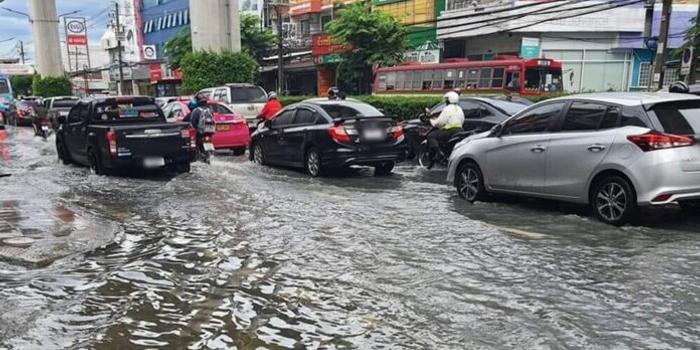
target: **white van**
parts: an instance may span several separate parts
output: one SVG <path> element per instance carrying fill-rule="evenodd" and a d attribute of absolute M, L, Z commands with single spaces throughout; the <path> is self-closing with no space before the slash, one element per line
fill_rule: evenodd
<path fill-rule="evenodd" d="M 258 121 L 256 118 L 267 101 L 267 93 L 262 87 L 251 84 L 236 83 L 207 89 L 211 91 L 210 99 L 228 105 L 235 113 L 245 117 L 250 128 L 256 128 Z"/>

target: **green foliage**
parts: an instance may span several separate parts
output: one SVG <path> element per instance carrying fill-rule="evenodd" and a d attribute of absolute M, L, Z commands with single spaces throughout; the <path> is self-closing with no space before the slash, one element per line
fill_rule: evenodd
<path fill-rule="evenodd" d="M 183 59 L 181 64 L 181 68 L 183 75 L 183 82 L 182 87 L 185 93 L 194 93 L 204 88 L 222 85 L 228 83 L 255 83 L 258 75 L 258 64 L 248 53 L 244 52 L 235 53 L 229 52 L 218 52 L 198 51 L 186 55 Z"/>
<path fill-rule="evenodd" d="M 276 35 L 268 28 L 262 28 L 260 24 L 260 19 L 258 16 L 249 14 L 243 14 L 240 16 L 241 26 L 240 24 L 241 45 L 243 50 L 246 50 L 260 63 L 264 57 L 268 55 L 269 51 L 275 47 L 277 43 Z"/>
<path fill-rule="evenodd" d="M 371 5 L 367 0 L 344 6 L 338 12 L 338 16 L 328 23 L 326 30 L 335 40 L 341 43 L 346 43 L 351 46 L 351 50 L 342 54 L 343 61 L 338 68 L 339 81 L 347 83 L 343 90 L 353 93 L 369 93 L 372 74 L 371 68 L 375 65 L 389 66 L 400 63 L 403 59 L 403 55 L 407 48 L 406 35 L 408 30 L 392 16 L 386 13 L 372 11 Z"/>
<path fill-rule="evenodd" d="M 283 106 L 285 106 L 296 103 L 301 102 L 307 99 L 314 98 L 314 96 L 278 96 L 278 98 L 280 102 Z"/>
<path fill-rule="evenodd" d="M 10 82 L 14 91 L 15 97 L 22 95 L 27 96 L 32 94 L 32 89 L 33 77 L 30 75 L 25 75 L 21 76 L 13 76 L 10 78 Z"/>
<path fill-rule="evenodd" d="M 34 75 L 32 85 L 33 95 L 45 97 L 64 96 L 68 96 L 72 95 L 72 84 L 68 77 L 42 77 L 39 75 Z"/>
<path fill-rule="evenodd" d="M 181 68 L 182 60 L 187 54 L 192 52 L 191 32 L 189 25 L 177 31 L 179 32 L 164 44 L 164 51 L 167 56 L 168 64 L 171 69 Z"/>

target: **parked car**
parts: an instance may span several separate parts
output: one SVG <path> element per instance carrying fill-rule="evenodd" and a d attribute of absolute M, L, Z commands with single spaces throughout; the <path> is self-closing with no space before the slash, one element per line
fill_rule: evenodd
<path fill-rule="evenodd" d="M 73 106 L 79 102 L 79 98 L 72 96 L 61 96 L 57 97 L 53 97 L 43 100 L 43 106 L 47 111 L 47 116 L 51 125 L 54 129 L 58 129 L 58 118 L 61 116 L 66 117 Z"/>
<path fill-rule="evenodd" d="M 465 121 L 463 125 L 464 131 L 470 131 L 476 133 L 489 130 L 494 126 L 504 121 L 516 113 L 527 107 L 524 103 L 505 101 L 489 97 L 463 97 L 460 97 L 460 105 L 465 115 Z M 432 127 L 429 123 L 428 119 L 439 115 L 445 107 L 445 103 L 443 102 L 432 107 L 424 114 L 415 119 L 409 120 L 405 122 L 404 129 L 409 147 L 408 158 L 411 159 L 417 155 L 421 144 L 425 139 Z"/>
<path fill-rule="evenodd" d="M 209 103 L 216 126 L 212 140 L 215 150 L 228 149 L 233 151 L 235 155 L 243 155 L 250 141 L 250 132 L 247 126 L 245 118 L 236 114 L 226 105 L 212 101 Z M 189 122 L 189 116 L 190 112 L 187 101 L 176 101 L 168 104 L 163 110 L 167 120 L 170 122 Z"/>
<path fill-rule="evenodd" d="M 376 175 L 387 175 L 391 173 L 395 164 L 405 159 L 406 147 L 402 128 L 397 121 L 385 116 L 378 110 L 370 105 L 361 102 L 342 100 L 319 100 L 315 99 L 292 105 L 282 109 L 273 120 L 265 122 L 252 134 L 250 160 L 260 164 L 272 164 L 304 168 L 312 176 L 323 175 L 335 169 L 341 169 L 356 165 L 374 166 Z"/>
<path fill-rule="evenodd" d="M 696 207 L 700 200 L 700 145 L 696 141 L 700 131 L 700 97 L 686 94 L 652 93 L 607 93 L 579 95 L 554 99 L 533 105 L 490 131 L 467 138 L 456 146 L 450 159 L 447 181 L 455 186 L 459 195 L 471 202 L 486 198 L 489 193 L 505 193 L 547 198 L 590 205 L 596 217 L 605 223 L 621 225 L 633 219 L 639 207 L 661 205 L 677 202 L 685 208 Z"/>
<path fill-rule="evenodd" d="M 259 121 L 257 117 L 267 100 L 267 94 L 263 88 L 252 84 L 227 84 L 227 85 L 203 90 L 198 93 L 204 93 L 208 90 L 212 90 L 208 98 L 210 99 L 225 104 L 229 107 L 237 114 L 245 117 L 248 125 L 252 130 L 256 127 Z"/>
<path fill-rule="evenodd" d="M 32 126 L 33 120 L 37 116 L 37 112 L 35 104 L 31 101 L 15 100 L 13 105 L 10 109 L 9 120 L 8 124 L 20 126 Z"/>
<path fill-rule="evenodd" d="M 71 109 L 67 117 L 59 117 L 59 127 L 56 137 L 56 146 L 59 159 L 65 164 L 75 163 L 89 166 L 92 172 L 99 174 L 108 174 L 122 169 L 137 168 L 145 169 L 166 168 L 178 172 L 190 172 L 190 163 L 194 158 L 196 145 L 195 132 L 187 123 L 167 123 L 161 110 L 151 97 L 125 96 L 94 99 L 89 101 L 81 101 Z"/>

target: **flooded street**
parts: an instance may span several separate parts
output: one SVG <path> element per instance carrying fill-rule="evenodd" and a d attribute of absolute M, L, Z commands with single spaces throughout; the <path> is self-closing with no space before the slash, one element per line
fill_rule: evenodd
<path fill-rule="evenodd" d="M 51 230 L 44 225 L 49 212 L 113 228 L 89 246 L 43 267 L 30 268 L 0 262 L 0 349 L 128 349 L 133 348 L 206 349 L 692 349 L 700 345 L 700 218 L 688 216 L 673 207 L 647 212 L 640 225 L 617 228 L 598 223 L 584 208 L 558 203 L 509 198 L 472 205 L 458 199 L 453 189 L 444 184 L 445 171 L 424 171 L 410 164 L 399 166 L 393 176 L 378 178 L 366 169 L 349 176 L 314 179 L 298 171 L 253 165 L 244 157 L 217 155 L 210 166 L 194 163 L 192 173 L 176 177 L 117 178 L 89 175 L 88 169 L 58 164 L 52 138 L 46 143 L 24 130 L 0 132 L 0 172 L 13 174 L 0 179 L 0 202 L 18 212 L 12 224 L 24 234 Z"/>

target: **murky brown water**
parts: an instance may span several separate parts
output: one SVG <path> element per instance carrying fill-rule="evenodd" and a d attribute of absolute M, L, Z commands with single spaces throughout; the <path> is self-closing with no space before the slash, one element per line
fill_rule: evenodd
<path fill-rule="evenodd" d="M 649 213 L 640 226 L 617 229 L 597 223 L 580 208 L 549 202 L 507 199 L 491 203 L 465 204 L 443 183 L 444 171 L 425 172 L 406 164 L 389 178 L 374 178 L 368 170 L 343 178 L 312 179 L 296 171 L 258 167 L 241 158 L 218 156 L 211 166 L 196 165 L 191 174 L 175 178 L 113 178 L 89 176 L 86 169 L 58 165 L 51 145 L 24 134 L 4 140 L 10 157 L 0 161 L 0 171 L 14 172 L 11 178 L 0 178 L 0 200 L 29 200 L 36 205 L 57 206 L 81 216 L 93 216 L 119 224 L 114 241 L 86 254 L 76 254 L 39 270 L 0 265 L 0 348 L 17 349 L 91 348 L 100 349 L 156 348 L 171 349 L 505 349 L 678 349 L 700 347 L 700 219 L 687 217 L 672 208 Z"/>

